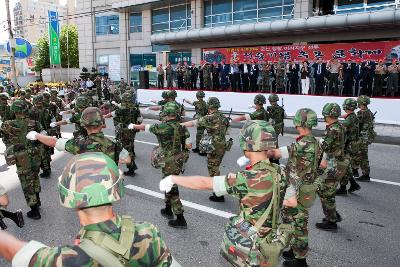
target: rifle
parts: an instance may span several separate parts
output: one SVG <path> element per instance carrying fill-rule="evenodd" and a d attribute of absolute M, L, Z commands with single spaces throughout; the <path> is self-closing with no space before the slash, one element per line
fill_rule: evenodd
<path fill-rule="evenodd" d="M 281 134 L 283 137 L 284 133 L 284 121 L 285 117 L 284 104 L 284 99 L 282 96 L 282 114 L 283 112 L 282 117 L 283 121 L 282 119 L 282 125 Z"/>

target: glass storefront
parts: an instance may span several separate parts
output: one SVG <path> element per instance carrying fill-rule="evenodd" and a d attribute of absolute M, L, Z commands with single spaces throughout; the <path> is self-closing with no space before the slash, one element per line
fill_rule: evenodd
<path fill-rule="evenodd" d="M 149 72 L 149 79 L 150 85 L 151 87 L 156 85 L 157 80 L 156 65 L 156 54 L 154 53 L 151 53 L 147 54 L 130 54 L 130 63 L 131 81 L 135 84 L 133 85 L 138 85 L 139 83 L 139 71 L 142 70 L 148 70 Z"/>
<path fill-rule="evenodd" d="M 115 34 L 119 34 L 119 16 L 117 15 L 112 15 L 108 16 L 96 16 L 95 19 L 95 23 L 96 35 L 102 35 Z"/>

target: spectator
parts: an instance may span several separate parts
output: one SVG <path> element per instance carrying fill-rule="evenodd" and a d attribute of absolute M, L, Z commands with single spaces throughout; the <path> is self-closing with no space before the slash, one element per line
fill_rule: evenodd
<path fill-rule="evenodd" d="M 310 84 L 310 77 L 309 79 L 310 71 L 307 61 L 304 61 L 300 72 L 301 76 L 301 82 L 302 94 L 309 94 Z"/>

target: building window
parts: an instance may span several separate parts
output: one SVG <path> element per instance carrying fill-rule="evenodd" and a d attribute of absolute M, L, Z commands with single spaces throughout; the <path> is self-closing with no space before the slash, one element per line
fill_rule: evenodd
<path fill-rule="evenodd" d="M 142 13 L 131 13 L 130 16 L 130 33 L 138 32 L 142 32 Z"/>
<path fill-rule="evenodd" d="M 152 11 L 152 32 L 154 33 L 161 32 L 188 30 L 191 26 L 191 8 L 190 4 L 182 4 L 184 5 L 169 6 L 169 7 L 153 10 Z"/>
<path fill-rule="evenodd" d="M 335 0 L 334 9 L 334 13 L 337 14 L 355 13 L 360 12 L 366 12 L 371 11 L 382 10 L 395 9 L 396 7 L 400 7 L 400 0 Z"/>
<path fill-rule="evenodd" d="M 246 0 L 208 0 L 204 2 L 204 27 L 213 27 L 232 24 L 251 23 L 262 21 L 289 19 L 293 17 L 294 4 L 294 0 L 256 0 L 252 1 Z"/>
<path fill-rule="evenodd" d="M 112 15 L 108 16 L 97 16 L 95 17 L 96 31 L 96 35 L 98 35 L 119 34 L 119 16 L 117 15 Z"/>

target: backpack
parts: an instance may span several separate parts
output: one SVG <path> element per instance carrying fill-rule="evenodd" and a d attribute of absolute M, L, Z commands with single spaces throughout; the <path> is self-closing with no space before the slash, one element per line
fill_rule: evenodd
<path fill-rule="evenodd" d="M 94 231 L 87 231 L 83 229 L 80 232 L 80 242 L 79 247 L 94 260 L 103 266 L 108 267 L 121 267 L 128 266 L 131 248 L 133 244 L 135 228 L 134 221 L 130 216 L 122 216 L 121 229 L 121 234 L 119 240 L 117 241 L 112 237 L 104 232 Z"/>

